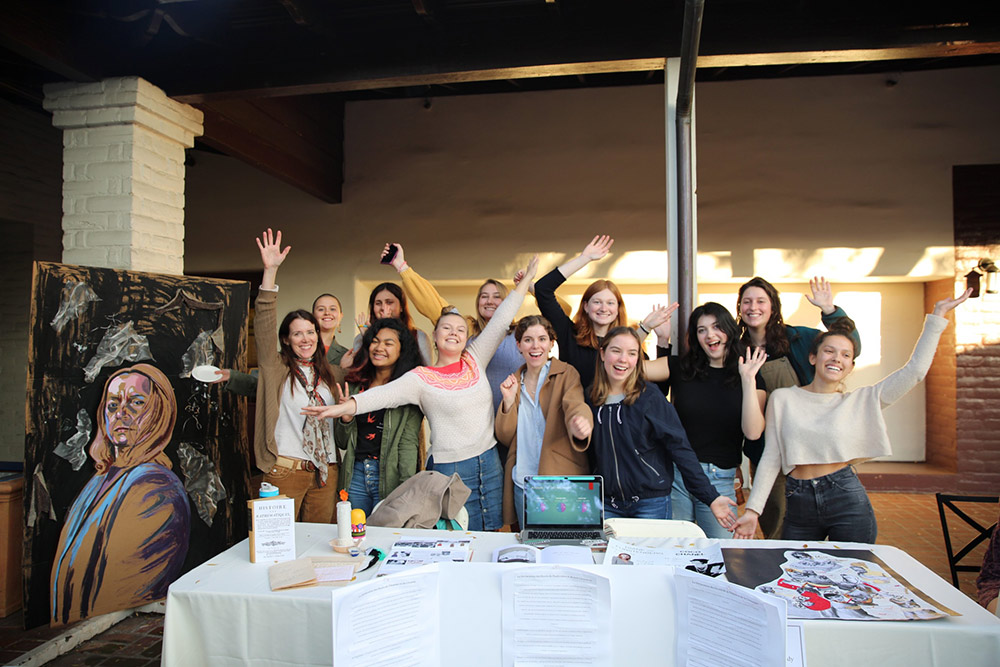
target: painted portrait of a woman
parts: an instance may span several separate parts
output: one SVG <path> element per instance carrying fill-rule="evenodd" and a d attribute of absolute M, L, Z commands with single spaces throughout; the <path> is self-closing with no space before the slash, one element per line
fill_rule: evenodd
<path fill-rule="evenodd" d="M 51 574 L 51 617 L 53 625 L 67 624 L 87 617 L 140 605 L 165 597 L 170 583 L 179 575 L 188 548 L 190 512 L 187 496 L 164 451 L 171 438 L 177 414 L 175 394 L 165 374 L 149 364 L 139 364 L 117 371 L 107 380 L 97 412 L 97 433 L 88 451 L 97 471 L 71 505 L 62 529 Z"/>

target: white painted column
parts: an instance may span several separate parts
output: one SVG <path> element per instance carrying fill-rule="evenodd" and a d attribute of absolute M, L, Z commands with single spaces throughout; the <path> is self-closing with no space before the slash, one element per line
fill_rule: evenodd
<path fill-rule="evenodd" d="M 183 274 L 185 149 L 193 146 L 195 138 L 203 133 L 203 112 L 169 98 L 163 91 L 139 77 L 122 77 L 84 84 L 72 83 L 46 85 L 43 107 L 53 113 L 53 124 L 64 131 L 63 170 L 63 259 L 64 263 L 171 274 Z"/>

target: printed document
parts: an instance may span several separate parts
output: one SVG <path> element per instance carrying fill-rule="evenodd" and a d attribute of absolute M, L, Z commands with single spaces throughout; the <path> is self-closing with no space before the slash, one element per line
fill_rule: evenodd
<path fill-rule="evenodd" d="M 530 567 L 518 567 L 502 576 L 502 655 L 504 667 L 562 667 L 567 666 L 612 667 L 611 604 L 611 587 L 608 579 L 600 575 L 567 567 L 539 565 Z"/>

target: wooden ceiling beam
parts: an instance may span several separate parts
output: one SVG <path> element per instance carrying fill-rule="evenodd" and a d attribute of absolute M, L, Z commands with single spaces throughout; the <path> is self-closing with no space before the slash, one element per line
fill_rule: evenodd
<path fill-rule="evenodd" d="M 328 203 L 341 203 L 343 178 L 343 101 L 327 98 L 320 101 L 315 99 L 291 100 L 280 99 L 216 101 L 196 105 L 204 112 L 204 134 L 200 141 L 213 148 L 247 163 Z"/>
<path fill-rule="evenodd" d="M 227 90 L 175 94 L 174 98 L 191 104 L 215 100 L 292 96 L 418 86 L 457 84 L 474 82 L 514 80 L 558 76 L 581 76 L 599 74 L 663 70 L 666 58 L 648 58 L 624 59 L 461 70 L 447 67 L 419 66 L 400 68 L 396 73 L 374 72 L 369 76 L 359 76 L 357 67 L 341 74 L 333 72 L 316 81 L 280 84 L 272 81 L 271 85 Z M 701 55 L 698 59 L 698 68 L 747 67 L 782 65 L 799 65 L 939 58 L 992 54 L 1000 54 L 1000 42 L 972 42 L 968 43 L 941 43 L 910 46 L 863 49 Z"/>

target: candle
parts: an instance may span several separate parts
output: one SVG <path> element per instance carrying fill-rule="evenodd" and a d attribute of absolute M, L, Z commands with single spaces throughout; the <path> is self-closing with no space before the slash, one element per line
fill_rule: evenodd
<path fill-rule="evenodd" d="M 342 545 L 346 545 L 352 542 L 351 533 L 351 507 L 346 490 L 340 490 L 340 496 L 341 500 L 337 504 L 337 533 L 338 543 Z"/>

